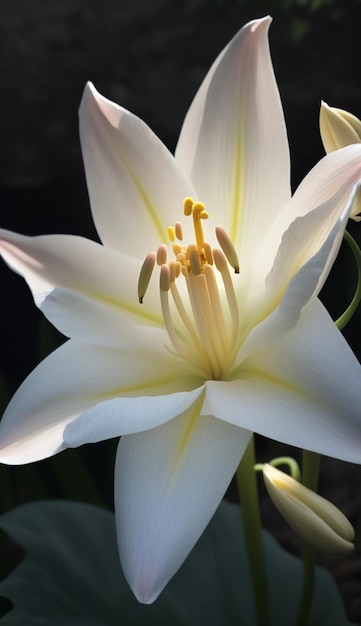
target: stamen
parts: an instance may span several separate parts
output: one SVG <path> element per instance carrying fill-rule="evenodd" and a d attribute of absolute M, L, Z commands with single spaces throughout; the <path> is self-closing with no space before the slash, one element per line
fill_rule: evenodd
<path fill-rule="evenodd" d="M 198 275 L 202 273 L 201 263 L 200 260 L 199 255 L 197 250 L 193 249 L 192 251 L 191 249 L 189 256 L 190 266 L 191 270 L 194 275 Z"/>
<path fill-rule="evenodd" d="M 184 247 L 177 243 L 174 243 L 172 247 L 173 252 L 176 257 L 180 254 L 183 254 L 184 252 Z"/>
<path fill-rule="evenodd" d="M 190 216 L 192 213 L 193 205 L 194 203 L 192 198 L 190 197 L 186 197 L 183 204 L 184 211 L 184 215 L 186 216 Z"/>
<path fill-rule="evenodd" d="M 138 281 L 138 299 L 140 304 L 143 304 L 143 299 L 147 290 L 151 277 L 154 268 L 156 257 L 156 253 L 152 252 L 147 255 L 144 261 L 141 269 Z"/>
<path fill-rule="evenodd" d="M 178 240 L 182 241 L 183 239 L 183 234 L 182 225 L 180 222 L 176 222 L 175 227 L 175 236 L 176 236 Z"/>
<path fill-rule="evenodd" d="M 173 242 L 175 241 L 176 234 L 175 229 L 171 226 L 169 226 L 167 230 L 168 230 L 168 235 L 170 240 Z"/>
<path fill-rule="evenodd" d="M 170 287 L 170 269 L 168 265 L 164 264 L 162 264 L 160 270 L 160 290 L 161 292 L 165 292 L 169 291 Z"/>
<path fill-rule="evenodd" d="M 239 317 L 238 306 L 235 294 L 232 280 L 224 254 L 219 249 L 214 249 L 213 252 L 214 261 L 217 268 L 221 274 L 225 288 L 228 303 L 231 315 L 232 325 L 232 343 L 236 339 L 239 327 Z"/>
<path fill-rule="evenodd" d="M 215 230 L 218 241 L 229 263 L 234 269 L 237 274 L 239 273 L 239 265 L 238 256 L 236 251 L 228 235 L 223 227 L 217 226 Z"/>
<path fill-rule="evenodd" d="M 164 244 L 160 245 L 157 252 L 157 264 L 161 266 L 164 264 L 166 264 L 167 258 L 167 246 Z"/>
<path fill-rule="evenodd" d="M 205 242 L 204 247 L 204 253 L 205 255 L 206 261 L 209 265 L 213 265 L 213 257 L 211 245 L 209 243 Z"/>

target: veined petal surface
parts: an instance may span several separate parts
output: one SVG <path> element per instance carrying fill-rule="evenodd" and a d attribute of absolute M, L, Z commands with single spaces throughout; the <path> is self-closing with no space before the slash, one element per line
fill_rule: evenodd
<path fill-rule="evenodd" d="M 297 228 L 306 225 L 304 247 L 307 252 L 308 258 L 320 247 L 338 220 L 347 209 L 352 196 L 354 186 L 360 184 L 361 178 L 361 145 L 352 145 L 327 155 L 318 162 L 310 171 L 297 188 L 291 200 L 285 206 L 280 208 L 263 242 L 259 255 L 253 255 L 255 268 L 259 267 L 259 281 L 265 274 L 265 265 L 275 258 L 283 237 L 292 224 L 297 218 L 306 216 L 315 210 L 323 207 L 324 214 L 313 234 L 308 226 L 308 222 L 299 221 Z M 331 266 L 331 261 L 327 267 L 328 272 Z M 254 276 L 257 280 L 257 268 Z"/>
<path fill-rule="evenodd" d="M 207 391 L 202 413 L 211 414 L 217 417 L 281 442 L 344 460 L 357 463 L 361 463 L 361 438 L 360 395 L 361 366 L 327 312 L 320 302 L 315 297 L 303 310 L 298 325 L 282 339 L 256 352 L 243 362 L 238 371 L 238 380 L 230 383 L 210 381 L 206 384 Z"/>
<path fill-rule="evenodd" d="M 271 18 L 252 21 L 241 29 L 215 62 L 197 94 L 185 119 L 176 152 L 176 158 L 193 182 L 200 200 L 205 203 L 206 208 L 227 231 L 239 254 L 241 271 L 269 228 L 279 210 L 290 198 L 289 152 L 283 113 L 271 62 L 267 34 Z"/>
<path fill-rule="evenodd" d="M 68 447 L 121 435 L 125 432 L 135 432 L 141 428 L 151 428 L 183 411 L 198 394 L 199 380 L 184 368 L 183 362 L 172 355 L 159 344 L 159 336 L 156 332 L 153 337 L 141 337 L 120 350 L 70 340 L 45 359 L 28 377 L 11 400 L 0 424 L 0 461 L 10 464 L 21 464 L 45 458 Z M 63 439 L 64 428 L 88 409 L 93 409 L 88 419 L 81 420 L 75 425 L 74 434 L 66 443 Z M 117 401 L 113 408 L 108 404 L 113 398 Z M 146 396 L 152 396 L 148 408 Z M 188 401 L 188 391 L 195 390 Z M 102 433 L 102 437 L 97 437 L 96 432 Z"/>
<path fill-rule="evenodd" d="M 90 82 L 85 89 L 79 113 L 81 143 L 92 212 L 97 231 L 104 244 L 121 252 L 142 260 L 148 252 L 167 240 L 167 227 L 177 221 L 185 196 L 194 196 L 193 187 L 179 168 L 173 156 L 147 125 L 133 114 L 100 95 Z"/>
<path fill-rule="evenodd" d="M 146 324 L 163 325 L 158 298 L 154 290 L 150 290 L 146 308 L 139 305 L 137 294 L 137 282 L 141 266 L 141 262 L 90 240 L 78 236 L 62 235 L 47 235 L 35 237 L 29 237 L 0 229 L 0 250 L 1 254 L 10 267 L 25 278 L 32 291 L 35 302 L 40 309 L 47 296 L 57 287 L 68 289 L 81 294 L 105 306 L 115 308 L 120 315 L 131 321 Z M 52 302 L 52 307 L 44 306 L 52 322 L 50 310 L 56 310 L 55 296 Z"/>
<path fill-rule="evenodd" d="M 115 472 L 115 504 L 119 550 L 124 573 L 137 598 L 144 603 L 152 603 L 185 559 L 210 520 L 226 490 L 252 433 L 209 417 L 199 417 L 199 411 L 202 401 L 201 397 L 186 412 L 162 426 L 140 434 L 123 437 L 119 444 Z"/>

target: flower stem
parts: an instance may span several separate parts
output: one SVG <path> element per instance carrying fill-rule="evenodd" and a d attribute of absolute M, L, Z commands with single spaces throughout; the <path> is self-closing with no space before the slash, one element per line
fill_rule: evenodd
<path fill-rule="evenodd" d="M 266 626 L 268 622 L 268 606 L 267 583 L 261 532 L 261 524 L 259 508 L 256 471 L 254 471 L 255 459 L 254 438 L 253 435 L 238 468 L 236 474 L 238 490 L 241 500 L 245 539 L 253 586 L 257 617 L 257 622 L 258 626 Z"/>
<path fill-rule="evenodd" d="M 308 544 L 304 542 L 303 551 L 303 583 L 301 599 L 298 613 L 297 626 L 307 626 L 309 619 L 313 596 L 315 571 L 315 558 L 313 548 Z M 302 465 L 302 484 L 314 491 L 317 491 L 320 461 L 320 454 L 303 450 Z"/>
<path fill-rule="evenodd" d="M 335 322 L 338 329 L 341 330 L 345 327 L 355 313 L 361 300 L 361 252 L 359 246 L 349 232 L 345 230 L 344 234 L 344 238 L 348 244 L 355 258 L 357 266 L 357 284 L 355 292 L 353 297 L 349 305 L 345 311 Z"/>

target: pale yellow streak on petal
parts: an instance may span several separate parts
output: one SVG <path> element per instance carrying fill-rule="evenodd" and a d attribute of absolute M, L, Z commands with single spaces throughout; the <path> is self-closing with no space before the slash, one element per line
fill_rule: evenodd
<path fill-rule="evenodd" d="M 199 418 L 204 399 L 205 391 L 203 391 L 201 395 L 187 411 L 188 415 L 188 418 L 185 425 L 182 436 L 179 441 L 175 454 L 173 463 L 169 473 L 168 482 L 168 486 L 170 486 L 172 478 L 178 467 L 184 455 Z"/>
<path fill-rule="evenodd" d="M 85 294 L 94 299 L 101 302 L 114 307 L 119 308 L 123 311 L 127 312 L 160 327 L 164 327 L 164 322 L 162 317 L 149 313 L 145 307 L 139 304 L 137 296 L 136 284 L 134 289 L 135 299 L 135 304 L 133 305 L 130 303 L 123 300 L 118 299 L 109 297 L 103 294 L 94 292 L 84 292 Z"/>
<path fill-rule="evenodd" d="M 137 384 L 116 387 L 105 391 L 98 396 L 100 400 L 110 398 L 122 397 L 145 396 L 152 396 L 159 395 L 161 389 L 164 395 L 166 393 L 175 393 L 179 391 L 190 391 L 195 387 L 188 380 L 180 379 L 173 375 L 174 376 L 164 377 L 146 382 L 141 382 Z M 164 388 L 169 388 L 165 393 Z"/>
<path fill-rule="evenodd" d="M 243 188 L 243 177 L 244 171 L 243 162 L 243 145 L 241 147 L 241 140 L 243 144 L 241 124 L 241 120 L 239 119 L 236 133 L 235 134 L 234 162 L 233 183 L 233 188 L 231 212 L 231 216 L 230 239 L 235 246 L 239 240 L 239 235 L 241 228 L 242 211 L 241 210 L 241 196 Z"/>
<path fill-rule="evenodd" d="M 168 240 L 168 235 L 167 228 L 164 228 L 158 216 L 157 210 L 146 191 L 139 178 L 135 173 L 133 169 L 129 164 L 120 150 L 119 150 L 117 145 L 114 145 L 119 157 L 123 164 L 140 196 L 152 222 L 159 236 L 160 242 L 164 242 Z M 142 236 L 141 227 L 141 223 L 139 236 Z"/>

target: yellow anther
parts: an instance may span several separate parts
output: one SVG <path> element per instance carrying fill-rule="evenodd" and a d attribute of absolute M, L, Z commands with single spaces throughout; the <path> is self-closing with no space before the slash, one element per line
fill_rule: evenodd
<path fill-rule="evenodd" d="M 183 206 L 184 208 L 184 215 L 189 216 L 192 214 L 193 206 L 194 203 L 192 198 L 190 197 L 186 197 L 184 200 Z"/>
<path fill-rule="evenodd" d="M 169 238 L 172 242 L 175 241 L 176 234 L 175 229 L 171 226 L 169 226 L 168 229 L 168 234 Z"/>
<path fill-rule="evenodd" d="M 175 236 L 176 236 L 178 240 L 182 241 L 183 239 L 183 233 L 182 226 L 180 222 L 176 222 L 174 232 L 175 230 Z"/>
<path fill-rule="evenodd" d="M 155 264 L 156 256 L 154 252 L 150 252 L 145 259 L 141 269 L 138 281 L 138 295 L 139 303 L 142 303 L 145 294 L 148 287 Z"/>
<path fill-rule="evenodd" d="M 158 265 L 162 265 L 166 263 L 167 259 L 167 246 L 164 244 L 160 245 L 157 252 L 157 263 Z"/>
<path fill-rule="evenodd" d="M 222 226 L 217 226 L 215 230 L 218 241 L 229 263 L 234 269 L 235 273 L 239 273 L 239 263 L 237 253 L 228 235 Z"/>
<path fill-rule="evenodd" d="M 170 269 L 168 265 L 164 264 L 162 264 L 160 270 L 160 290 L 164 292 L 168 291 L 170 288 Z"/>
<path fill-rule="evenodd" d="M 174 255 L 177 257 L 180 254 L 184 253 L 184 247 L 177 243 L 174 243 L 172 247 Z"/>

